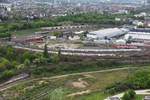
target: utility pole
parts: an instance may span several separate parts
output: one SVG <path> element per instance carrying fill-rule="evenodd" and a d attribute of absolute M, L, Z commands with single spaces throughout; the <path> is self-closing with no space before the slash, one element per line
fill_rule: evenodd
<path fill-rule="evenodd" d="M 147 0 L 144 0 L 144 5 L 146 8 L 147 2 Z"/>

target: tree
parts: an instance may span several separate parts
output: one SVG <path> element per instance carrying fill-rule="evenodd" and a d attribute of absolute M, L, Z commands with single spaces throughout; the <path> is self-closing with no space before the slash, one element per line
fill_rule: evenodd
<path fill-rule="evenodd" d="M 51 34 L 57 37 L 58 37 L 62 34 L 59 32 L 54 32 Z"/>
<path fill-rule="evenodd" d="M 131 43 L 133 39 L 132 36 L 129 36 L 127 40 L 127 43 Z"/>
<path fill-rule="evenodd" d="M 83 40 L 88 36 L 86 35 L 90 32 L 86 31 L 81 34 L 80 35 L 81 40 Z"/>
<path fill-rule="evenodd" d="M 25 67 L 26 66 L 29 66 L 30 64 L 30 60 L 28 59 L 27 58 L 24 62 Z"/>
<path fill-rule="evenodd" d="M 12 65 L 15 69 L 19 64 L 17 61 L 13 61 L 12 64 Z"/>
<path fill-rule="evenodd" d="M 136 95 L 135 91 L 131 90 L 129 90 L 123 95 L 122 100 L 131 100 L 135 99 Z"/>
<path fill-rule="evenodd" d="M 18 68 L 16 69 L 21 70 L 25 68 L 25 65 L 23 64 L 21 64 L 16 67 Z"/>
<path fill-rule="evenodd" d="M 134 85 L 135 89 L 141 89 L 146 88 L 150 88 L 150 76 L 149 78 L 150 74 L 150 71 L 148 70 L 139 70 L 141 71 L 137 71 L 133 74 L 135 75 L 130 76 L 128 80 L 128 83 L 132 83 Z"/>
<path fill-rule="evenodd" d="M 135 98 L 136 94 L 134 90 L 129 90 L 128 93 L 132 99 Z"/>
<path fill-rule="evenodd" d="M 86 37 L 88 36 L 86 35 L 90 32 L 86 31 L 84 33 L 83 31 L 83 36 Z"/>
<path fill-rule="evenodd" d="M 25 53 L 24 51 L 23 57 L 23 61 L 25 61 L 27 59 L 31 61 L 32 61 L 32 54 L 27 51 Z"/>
<path fill-rule="evenodd" d="M 48 49 L 47 48 L 47 44 L 45 44 L 44 49 L 43 55 L 45 58 L 49 58 Z"/>
<path fill-rule="evenodd" d="M 11 41 L 12 37 L 12 36 L 9 32 L 8 37 L 8 41 Z"/>
<path fill-rule="evenodd" d="M 7 59 L 12 60 L 14 59 L 14 53 L 15 55 L 14 50 L 11 46 L 8 46 L 7 49 L 7 54 L 6 52 L 7 58 Z"/>
<path fill-rule="evenodd" d="M 53 63 L 58 63 L 60 60 L 60 56 L 57 54 L 55 54 L 51 56 L 51 59 Z"/>
<path fill-rule="evenodd" d="M 122 100 L 131 100 L 130 96 L 127 92 L 123 95 Z"/>
<path fill-rule="evenodd" d="M 43 64 L 47 64 L 48 58 L 46 58 L 42 55 L 44 54 L 38 53 L 36 53 L 35 56 L 35 58 L 33 62 L 34 62 L 34 64 L 38 65 Z"/>
<path fill-rule="evenodd" d="M 60 58 L 61 54 L 61 47 L 58 51 L 58 55 Z"/>
<path fill-rule="evenodd" d="M 3 58 L 0 63 L 0 71 L 2 71 L 6 69 L 10 69 L 11 68 L 11 64 L 10 64 L 9 60 L 8 60 L 4 58 Z"/>
<path fill-rule="evenodd" d="M 0 77 L 0 80 L 5 80 L 10 78 L 15 75 L 15 72 L 11 70 L 7 70 L 3 72 Z"/>

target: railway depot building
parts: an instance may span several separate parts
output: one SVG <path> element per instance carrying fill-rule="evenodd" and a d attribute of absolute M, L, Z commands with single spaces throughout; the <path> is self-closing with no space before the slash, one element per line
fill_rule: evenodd
<path fill-rule="evenodd" d="M 96 31 L 89 32 L 89 34 L 87 36 L 88 39 L 91 40 L 109 40 L 110 39 L 119 37 L 126 34 L 128 31 L 127 29 L 121 28 L 106 28 L 108 29 L 104 29 Z"/>

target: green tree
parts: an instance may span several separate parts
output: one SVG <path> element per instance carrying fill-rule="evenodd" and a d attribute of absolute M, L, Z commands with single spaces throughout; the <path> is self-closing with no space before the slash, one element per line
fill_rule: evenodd
<path fill-rule="evenodd" d="M 39 65 L 43 64 L 47 64 L 48 58 L 46 58 L 42 55 L 44 54 L 39 53 L 36 53 L 35 56 L 35 58 L 33 62 L 35 63 L 33 64 Z"/>
<path fill-rule="evenodd" d="M 0 61 L 0 70 L 2 71 L 8 69 L 12 68 L 11 67 L 11 63 L 9 62 L 10 61 L 4 58 Z"/>
<path fill-rule="evenodd" d="M 18 68 L 16 69 L 21 70 L 25 68 L 25 65 L 23 64 L 21 64 L 16 67 Z"/>
<path fill-rule="evenodd" d="M 132 36 L 129 36 L 127 40 L 127 43 L 131 43 L 133 40 Z"/>
<path fill-rule="evenodd" d="M 128 80 L 128 84 L 129 83 L 133 84 L 136 89 L 147 88 L 149 88 L 150 86 L 150 71 L 148 70 L 142 70 L 135 72 L 134 75 L 130 76 Z"/>
<path fill-rule="evenodd" d="M 29 66 L 31 63 L 29 59 L 25 59 L 24 64 L 25 66 Z"/>
<path fill-rule="evenodd" d="M 135 91 L 131 90 L 129 90 L 123 95 L 122 100 L 134 100 L 136 96 L 136 95 Z"/>
<path fill-rule="evenodd" d="M 127 92 L 123 95 L 122 100 L 131 100 L 130 96 Z"/>
<path fill-rule="evenodd" d="M 14 57 L 15 52 L 14 54 L 14 49 L 10 46 L 7 47 L 7 52 L 6 53 L 7 59 L 12 60 L 13 60 L 15 56 Z"/>
<path fill-rule="evenodd" d="M 132 99 L 135 98 L 136 94 L 134 90 L 129 90 L 128 93 Z"/>
<path fill-rule="evenodd" d="M 48 50 L 47 45 L 48 44 L 45 44 L 44 49 L 43 55 L 45 58 L 49 58 Z"/>
<path fill-rule="evenodd" d="M 61 33 L 59 32 L 54 32 L 51 34 L 57 37 L 59 37 Z"/>
<path fill-rule="evenodd" d="M 22 57 L 23 57 L 23 61 L 25 61 L 27 59 L 31 61 L 32 60 L 32 56 L 31 53 L 30 53 L 28 51 L 24 52 L 24 53 Z"/>
<path fill-rule="evenodd" d="M 51 59 L 53 63 L 58 63 L 60 60 L 60 56 L 57 54 L 55 54 L 51 56 Z"/>
<path fill-rule="evenodd" d="M 0 80 L 5 80 L 10 78 L 15 75 L 15 72 L 11 70 L 7 70 L 3 72 L 0 77 Z"/>

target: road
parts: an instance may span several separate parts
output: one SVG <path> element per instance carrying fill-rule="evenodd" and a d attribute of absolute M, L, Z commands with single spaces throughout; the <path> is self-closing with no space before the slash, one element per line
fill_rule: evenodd
<path fill-rule="evenodd" d="M 107 72 L 116 71 L 130 69 L 130 67 L 125 67 L 127 68 L 120 68 L 112 69 L 104 70 L 96 71 L 86 72 L 76 73 L 64 75 L 60 75 L 51 77 L 46 77 L 33 79 L 29 79 L 16 81 L 13 83 L 8 84 L 4 86 L 0 87 L 0 92 L 1 92 L 8 89 L 18 85 L 21 84 L 22 84 L 34 81 L 38 80 L 42 79 L 40 80 L 44 79 L 48 80 L 60 78 L 71 76 L 81 75 L 88 74 L 98 73 Z M 135 66 L 134 68 L 136 68 Z"/>

